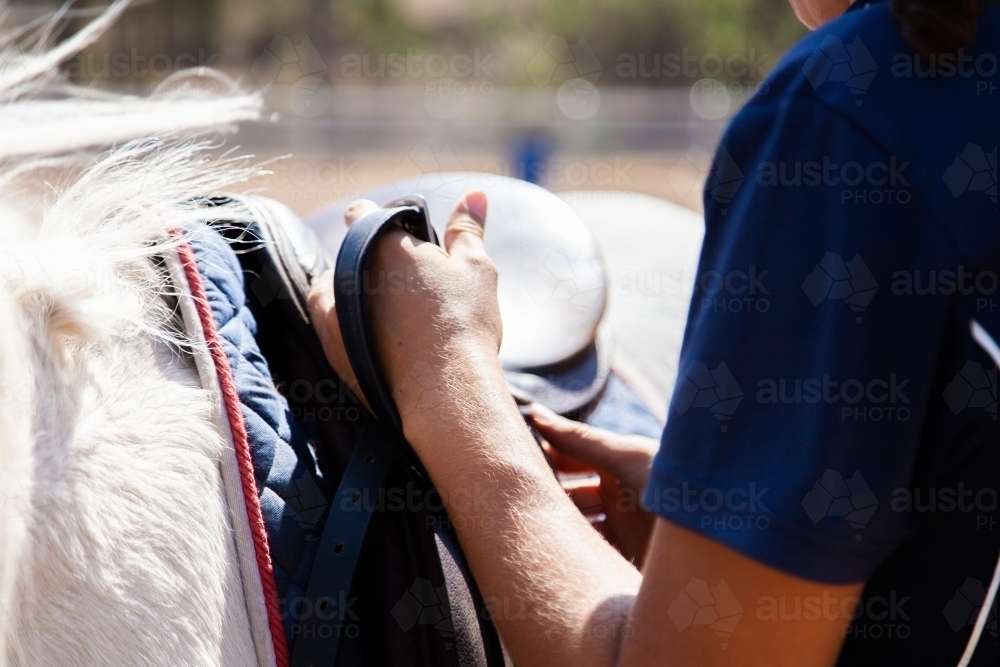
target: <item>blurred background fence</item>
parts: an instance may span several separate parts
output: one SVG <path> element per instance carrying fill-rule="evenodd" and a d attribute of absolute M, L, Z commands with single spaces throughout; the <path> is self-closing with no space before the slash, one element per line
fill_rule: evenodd
<path fill-rule="evenodd" d="M 65 76 L 77 83 L 103 89 L 150 92 L 181 70 L 205 65 L 220 69 L 245 88 L 263 90 L 269 113 L 264 121 L 243 127 L 230 142 L 265 159 L 291 155 L 272 164 L 272 174 L 256 185 L 304 214 L 388 180 L 451 169 L 502 173 L 539 182 L 554 190 L 625 190 L 651 194 L 701 210 L 700 188 L 725 121 L 760 87 L 782 53 L 804 32 L 783 0 L 139 0 L 110 32 L 64 67 Z M 62 3 L 10 1 L 2 28 L 9 30 L 57 10 Z M 66 30 L 72 30 L 105 3 L 75 2 Z"/>

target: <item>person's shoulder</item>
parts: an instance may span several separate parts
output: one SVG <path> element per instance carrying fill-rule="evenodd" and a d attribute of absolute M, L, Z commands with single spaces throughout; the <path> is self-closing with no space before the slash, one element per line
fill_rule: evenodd
<path fill-rule="evenodd" d="M 858 6 L 803 38 L 788 52 L 735 119 L 725 138 L 738 142 L 741 137 L 780 133 L 817 138 L 816 125 L 852 127 L 848 136 L 860 153 L 873 147 L 898 164 L 906 164 L 906 176 L 912 188 L 956 240 L 966 257 L 981 257 L 983 248 L 1000 245 L 997 229 L 996 157 L 1000 134 L 1000 76 L 997 68 L 1000 45 L 1000 3 L 993 3 L 981 15 L 976 42 L 952 55 L 922 56 L 905 42 L 885 1 Z"/>
<path fill-rule="evenodd" d="M 1000 76 L 998 72 L 998 54 L 1000 50 L 1000 3 L 992 3 L 982 12 L 975 43 L 953 54 L 922 55 L 905 42 L 886 0 L 855 7 L 804 37 L 786 53 L 745 108 L 751 112 L 758 107 L 782 107 L 797 98 L 823 104 L 864 128 L 877 139 L 911 138 L 906 132 L 922 132 L 932 126 L 937 134 L 964 121 L 967 127 L 1000 132 L 995 120 L 1000 109 Z M 936 112 L 947 112 L 947 118 L 935 117 Z"/>
<path fill-rule="evenodd" d="M 866 6 L 853 8 L 846 13 L 805 36 L 789 49 L 733 121 L 734 126 L 764 121 L 772 123 L 777 115 L 786 123 L 821 119 L 845 120 L 854 124 L 876 144 L 881 144 L 886 129 L 874 120 L 879 117 L 889 119 L 891 109 L 902 106 L 897 82 L 888 82 L 893 56 L 907 50 L 885 2 L 876 2 Z"/>
<path fill-rule="evenodd" d="M 796 80 L 810 90 L 816 91 L 829 84 L 829 88 L 843 90 L 853 96 L 862 96 L 876 79 L 884 64 L 882 56 L 897 52 L 903 48 L 903 43 L 888 6 L 888 2 L 882 1 L 850 9 L 842 15 L 806 35 L 790 49 L 775 68 L 774 75 Z"/>

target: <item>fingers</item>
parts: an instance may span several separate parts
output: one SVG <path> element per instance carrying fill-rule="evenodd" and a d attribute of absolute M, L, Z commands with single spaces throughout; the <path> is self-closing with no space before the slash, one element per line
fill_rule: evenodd
<path fill-rule="evenodd" d="M 368 402 L 361 392 L 343 344 L 338 318 L 336 313 L 332 270 L 325 270 L 313 281 L 307 300 L 307 307 L 315 330 L 321 342 L 325 355 L 335 371 L 366 407 L 370 409 Z"/>
<path fill-rule="evenodd" d="M 567 456 L 586 465 L 606 471 L 619 478 L 630 478 L 649 469 L 655 448 L 655 440 L 619 435 L 559 416 L 537 403 L 531 406 L 532 420 L 539 432 L 552 447 Z"/>
<path fill-rule="evenodd" d="M 561 486 L 583 515 L 595 515 L 601 512 L 603 508 L 603 500 L 600 494 L 600 480 L 593 478 L 581 479 L 561 482 Z"/>
<path fill-rule="evenodd" d="M 554 470 L 564 473 L 581 473 L 585 472 L 590 473 L 595 472 L 594 468 L 584 464 L 554 448 L 547 441 L 542 440 L 541 445 L 546 458 Z"/>
<path fill-rule="evenodd" d="M 333 269 L 326 269 L 315 279 L 310 287 L 310 291 L 307 300 L 307 305 L 311 314 L 324 313 L 333 308 L 334 303 L 333 282 Z"/>
<path fill-rule="evenodd" d="M 449 216 L 445 229 L 444 242 L 445 248 L 450 256 L 486 256 L 485 248 L 483 243 L 484 227 L 487 211 L 487 201 L 485 193 L 481 191 L 471 191 L 462 196 L 458 201 Z"/>
<path fill-rule="evenodd" d="M 617 463 L 616 458 L 617 451 L 612 441 L 615 435 L 599 430 L 582 423 L 573 421 L 557 415 L 538 403 L 531 405 L 531 416 L 535 426 L 552 447 L 561 453 L 585 465 L 608 470 Z"/>
<path fill-rule="evenodd" d="M 344 212 L 345 224 L 349 227 L 357 220 L 374 211 L 380 208 L 374 201 L 363 199 L 359 199 L 350 203 Z"/>
<path fill-rule="evenodd" d="M 483 244 L 484 226 L 487 210 L 486 194 L 481 191 L 472 191 L 462 196 L 456 203 L 445 226 L 444 247 L 450 256 L 485 256 L 485 248 Z M 345 223 L 349 228 L 355 221 L 380 208 L 373 200 L 359 199 L 349 204 L 344 213 Z"/>
<path fill-rule="evenodd" d="M 328 269 L 320 274 L 312 283 L 307 299 L 307 307 L 315 329 L 321 341 L 326 340 L 332 319 L 332 324 L 338 324 L 334 306 L 333 271 Z"/>

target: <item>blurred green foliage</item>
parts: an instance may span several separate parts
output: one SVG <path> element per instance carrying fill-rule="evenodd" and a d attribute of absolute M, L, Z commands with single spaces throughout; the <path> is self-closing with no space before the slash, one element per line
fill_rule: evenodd
<path fill-rule="evenodd" d="M 527 84 L 524 66 L 551 34 L 561 36 L 573 45 L 582 35 L 606 71 L 613 71 L 624 55 L 644 56 L 650 65 L 655 54 L 690 54 L 699 58 L 711 53 L 726 58 L 732 54 L 766 55 L 769 67 L 805 32 L 785 0 L 512 0 L 508 2 L 471 2 L 470 9 L 457 19 L 424 23 L 413 20 L 400 0 L 334 0 L 330 5 L 335 42 L 342 52 L 384 53 L 413 51 L 467 52 L 477 47 L 498 54 L 500 78 L 514 84 Z M 623 79 L 613 76 L 600 79 L 602 84 L 661 85 L 688 82 L 660 77 Z"/>
<path fill-rule="evenodd" d="M 199 48 L 218 55 L 215 66 L 246 68 L 278 34 L 298 43 L 307 35 L 329 67 L 331 80 L 337 77 L 339 61 L 350 53 L 376 61 L 391 54 L 489 54 L 492 83 L 527 86 L 533 85 L 525 67 L 553 35 L 574 46 L 582 36 L 602 67 L 599 85 L 689 85 L 696 76 L 620 76 L 618 65 L 641 58 L 647 70 L 668 55 L 717 56 L 723 60 L 736 53 L 771 69 L 784 51 L 806 31 L 794 17 L 787 0 L 138 0 L 106 41 L 147 52 L 199 53 Z M 718 79 L 761 79 L 759 67 L 742 76 L 723 72 Z M 78 0 L 81 7 L 106 5 L 108 0 Z"/>

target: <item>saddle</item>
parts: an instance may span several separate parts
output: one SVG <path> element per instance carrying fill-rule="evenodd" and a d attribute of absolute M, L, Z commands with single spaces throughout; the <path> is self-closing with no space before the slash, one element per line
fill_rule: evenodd
<path fill-rule="evenodd" d="M 500 353 L 509 389 L 519 403 L 540 402 L 559 414 L 581 418 L 593 410 L 609 383 L 614 345 L 610 329 L 602 320 L 607 301 L 605 272 L 593 236 L 568 204 L 545 189 L 524 181 L 492 174 L 453 172 L 396 181 L 358 196 L 382 204 L 413 194 L 420 197 L 433 231 L 443 235 L 445 221 L 456 200 L 463 193 L 476 188 L 485 191 L 490 207 L 483 241 L 498 270 L 498 296 L 504 332 Z M 309 222 L 331 255 L 340 249 L 347 232 L 342 213 L 348 202 L 342 202 L 320 213 Z"/>
<path fill-rule="evenodd" d="M 278 667 L 369 665 L 491 667 L 505 664 L 503 648 L 465 560 L 440 497 L 402 435 L 392 400 L 379 375 L 364 314 L 364 290 L 344 290 L 346 284 L 358 285 L 369 252 L 381 232 L 396 224 L 427 242 L 436 242 L 436 204 L 416 197 L 388 202 L 388 206 L 358 221 L 344 237 L 335 266 L 324 245 L 287 207 L 260 197 L 235 197 L 248 212 L 243 222 L 219 222 L 189 232 L 190 248 L 182 256 L 195 300 L 209 304 L 211 313 L 200 313 L 207 343 L 225 352 L 218 383 L 233 390 L 228 413 L 236 454 L 245 449 L 243 495 L 230 505 L 245 503 L 251 534 L 258 525 L 254 553 L 242 555 L 245 579 L 262 582 L 258 594 L 267 617 L 258 621 L 272 640 L 264 643 Z M 643 406 L 610 371 L 609 341 L 598 333 L 605 297 L 594 242 L 584 235 L 598 269 L 595 289 L 568 306 L 557 299 L 548 308 L 590 315 L 572 321 L 591 333 L 547 347 L 548 357 L 530 349 L 533 332 L 521 338 L 523 346 L 505 344 L 502 355 L 512 393 L 523 405 L 535 400 L 578 418 L 629 413 L 631 426 Z M 350 361 L 375 414 L 369 413 L 329 366 L 305 309 L 310 284 L 324 269 L 335 267 L 338 315 Z M 502 200 L 489 192 L 491 208 L 486 247 L 493 253 L 505 219 Z M 554 196 L 539 188 L 523 199 L 528 209 L 546 211 L 536 200 Z M 503 252 L 496 257 L 504 283 Z M 205 207 L 233 199 L 205 200 Z M 647 410 L 651 430 L 660 428 Z"/>

